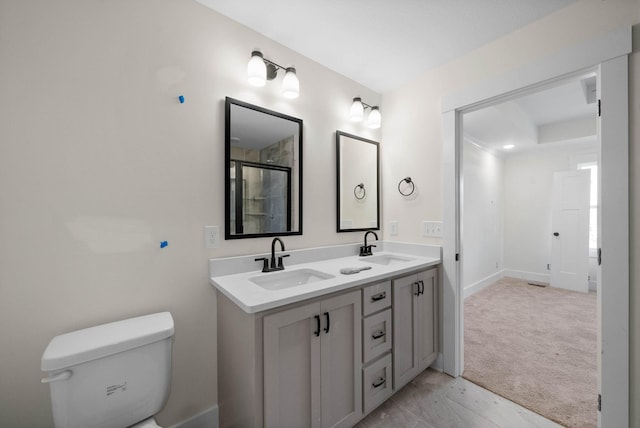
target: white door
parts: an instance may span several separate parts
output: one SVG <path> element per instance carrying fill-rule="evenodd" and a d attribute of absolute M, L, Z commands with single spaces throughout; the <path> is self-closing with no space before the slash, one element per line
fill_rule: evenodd
<path fill-rule="evenodd" d="M 551 286 L 577 291 L 588 292 L 589 229 L 590 172 L 585 170 L 554 172 L 554 185 L 552 199 Z"/>

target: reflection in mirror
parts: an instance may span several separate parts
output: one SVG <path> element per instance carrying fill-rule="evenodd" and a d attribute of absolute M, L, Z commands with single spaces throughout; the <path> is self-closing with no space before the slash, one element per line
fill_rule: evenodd
<path fill-rule="evenodd" d="M 336 131 L 337 175 L 337 232 L 372 230 L 379 230 L 380 226 L 379 177 L 379 143 L 339 131 Z"/>
<path fill-rule="evenodd" d="M 302 146 L 302 120 L 265 109 L 227 97 L 225 104 L 226 121 L 225 198 L 226 213 L 225 232 L 225 239 L 231 239 L 302 234 L 302 164 L 301 160 Z"/>

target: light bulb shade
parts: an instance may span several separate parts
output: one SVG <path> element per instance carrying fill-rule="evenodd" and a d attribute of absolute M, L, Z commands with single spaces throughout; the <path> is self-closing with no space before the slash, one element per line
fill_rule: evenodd
<path fill-rule="evenodd" d="M 364 115 L 364 107 L 361 101 L 361 98 L 357 97 L 353 99 L 353 102 L 350 109 L 350 115 L 349 117 L 351 121 L 358 122 L 362 120 Z"/>
<path fill-rule="evenodd" d="M 265 85 L 267 76 L 267 70 L 266 65 L 264 61 L 262 53 L 258 51 L 253 51 L 251 58 L 247 66 L 248 82 L 253 86 L 261 87 Z"/>
<path fill-rule="evenodd" d="M 381 115 L 378 107 L 377 106 L 373 107 L 372 107 L 370 112 L 368 118 L 367 124 L 369 128 L 375 129 L 380 128 L 381 124 Z"/>
<path fill-rule="evenodd" d="M 298 98 L 299 94 L 299 81 L 297 77 L 295 68 L 291 67 L 288 67 L 284 76 L 282 84 L 282 95 L 287 98 L 293 99 L 294 98 Z"/>

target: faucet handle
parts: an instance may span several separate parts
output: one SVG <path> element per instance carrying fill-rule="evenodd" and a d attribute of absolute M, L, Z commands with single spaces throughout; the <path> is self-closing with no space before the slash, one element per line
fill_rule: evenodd
<path fill-rule="evenodd" d="M 263 265 L 262 272 L 269 272 L 268 258 L 267 257 L 263 257 L 261 258 L 256 258 L 255 261 L 263 261 Z"/>
<path fill-rule="evenodd" d="M 278 256 L 278 266 L 276 266 L 280 269 L 284 269 L 283 260 L 281 260 L 285 257 L 290 257 L 290 254 L 283 254 L 285 255 Z"/>

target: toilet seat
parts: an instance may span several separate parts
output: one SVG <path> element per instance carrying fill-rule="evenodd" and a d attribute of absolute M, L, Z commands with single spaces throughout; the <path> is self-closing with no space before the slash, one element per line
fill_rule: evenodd
<path fill-rule="evenodd" d="M 146 419 L 128 428 L 163 428 L 158 425 L 153 417 Z"/>

